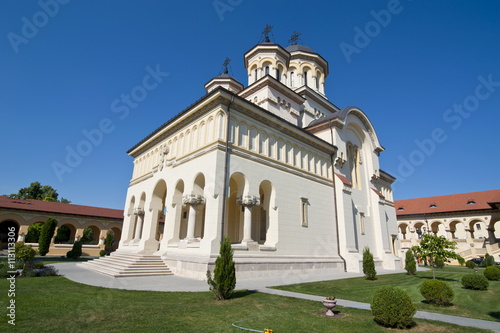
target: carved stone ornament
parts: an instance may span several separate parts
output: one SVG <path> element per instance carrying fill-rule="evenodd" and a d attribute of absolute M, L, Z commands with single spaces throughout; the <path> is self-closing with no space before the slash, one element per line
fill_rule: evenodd
<path fill-rule="evenodd" d="M 240 205 L 245 206 L 249 206 L 260 205 L 260 198 L 256 196 L 249 195 L 245 195 L 237 198 L 237 204 Z"/>
<path fill-rule="evenodd" d="M 134 208 L 133 214 L 136 215 L 137 215 L 141 216 L 145 214 L 144 210 L 141 208 Z"/>
<path fill-rule="evenodd" d="M 203 195 L 191 194 L 187 194 L 186 196 L 185 194 L 182 201 L 184 205 L 201 205 L 205 204 L 206 201 Z"/>

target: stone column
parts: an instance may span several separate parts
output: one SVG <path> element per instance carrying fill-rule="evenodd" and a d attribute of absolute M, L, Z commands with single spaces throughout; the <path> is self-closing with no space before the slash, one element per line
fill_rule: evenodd
<path fill-rule="evenodd" d="M 136 219 L 135 234 L 134 238 L 134 242 L 139 242 L 141 238 L 142 228 L 145 213 L 144 210 L 141 208 L 135 208 L 133 214 L 137 216 Z"/>
<path fill-rule="evenodd" d="M 247 244 L 255 241 L 251 238 L 252 224 L 252 207 L 260 204 L 260 198 L 257 196 L 246 195 L 238 199 L 237 202 L 238 205 L 242 205 L 244 208 L 244 220 L 243 237 L 242 244 Z"/>
<path fill-rule="evenodd" d="M 451 240 L 453 239 L 453 235 L 451 231 L 452 230 L 445 230 L 446 234 L 446 236 L 447 240 Z"/>
<path fill-rule="evenodd" d="M 495 231 L 494 227 L 489 227 L 491 228 L 487 228 L 488 234 L 488 240 L 490 244 L 492 244 L 496 243 L 496 237 L 494 231 L 495 233 Z"/>
<path fill-rule="evenodd" d="M 194 241 L 196 240 L 194 235 L 195 231 L 196 221 L 197 215 L 196 210 L 198 205 L 205 205 L 205 199 L 203 195 L 189 194 L 183 197 L 183 204 L 190 206 L 189 210 L 189 214 L 186 239 L 189 241 Z"/>

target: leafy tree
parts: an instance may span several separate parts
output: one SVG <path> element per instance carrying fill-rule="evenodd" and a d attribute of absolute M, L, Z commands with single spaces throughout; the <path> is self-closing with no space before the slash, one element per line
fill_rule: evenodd
<path fill-rule="evenodd" d="M 94 230 L 90 227 L 88 227 L 84 229 L 82 238 L 81 239 L 82 243 L 85 244 L 89 244 L 93 242 L 94 240 Z"/>
<path fill-rule="evenodd" d="M 416 254 L 419 259 L 426 260 L 431 265 L 433 274 L 433 278 L 435 278 L 435 270 L 437 263 L 438 265 L 441 259 L 444 262 L 450 262 L 450 259 L 454 259 L 464 263 L 464 259 L 453 251 L 456 249 L 456 243 L 448 240 L 442 236 L 438 236 L 431 234 L 424 234 L 420 242 L 420 245 L 412 247 L 412 251 L 416 253 Z"/>
<path fill-rule="evenodd" d="M 28 243 L 38 243 L 39 241 L 40 234 L 43 227 L 43 222 L 37 222 L 29 226 L 27 235 L 26 236 L 25 241 Z"/>
<path fill-rule="evenodd" d="M 67 225 L 63 225 L 58 228 L 54 242 L 59 244 L 61 243 L 65 243 L 69 242 L 71 235 L 71 228 Z"/>
<path fill-rule="evenodd" d="M 48 185 L 42 185 L 38 182 L 32 182 L 29 187 L 21 188 L 17 194 L 12 194 L 11 196 L 23 197 L 29 199 L 41 200 L 46 201 L 51 201 L 65 203 L 70 203 L 70 201 L 64 198 L 58 199 L 58 194 L 56 190 L 52 187 Z"/>
<path fill-rule="evenodd" d="M 365 274 L 365 278 L 368 280 L 376 280 L 376 272 L 374 260 L 373 256 L 370 251 L 369 247 L 365 247 L 363 251 L 363 273 Z"/>
<path fill-rule="evenodd" d="M 54 235 L 55 229 L 57 225 L 58 221 L 52 218 L 48 218 L 42 228 L 39 240 L 39 245 L 38 249 L 41 256 L 45 256 L 49 251 L 51 240 Z"/>
<path fill-rule="evenodd" d="M 415 275 L 416 273 L 417 268 L 415 258 L 412 250 L 410 249 L 406 252 L 405 263 L 405 270 L 406 270 L 408 275 Z"/>
<path fill-rule="evenodd" d="M 233 259 L 233 252 L 229 238 L 225 237 L 221 245 L 219 255 L 215 263 L 214 275 L 213 279 L 210 270 L 207 270 L 207 281 L 210 287 L 210 290 L 214 292 L 217 300 L 224 300 L 230 297 L 236 285 L 236 276 L 235 265 Z"/>

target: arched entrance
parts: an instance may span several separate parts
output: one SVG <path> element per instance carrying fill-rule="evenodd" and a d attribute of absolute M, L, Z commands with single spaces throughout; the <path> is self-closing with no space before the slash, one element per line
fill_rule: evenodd
<path fill-rule="evenodd" d="M 227 211 L 225 225 L 225 235 L 230 239 L 232 243 L 238 243 L 242 241 L 243 237 L 244 206 L 238 204 L 238 199 L 241 199 L 244 193 L 246 182 L 244 175 L 240 173 L 236 173 L 231 176 L 229 183 L 229 197 L 227 200 Z"/>

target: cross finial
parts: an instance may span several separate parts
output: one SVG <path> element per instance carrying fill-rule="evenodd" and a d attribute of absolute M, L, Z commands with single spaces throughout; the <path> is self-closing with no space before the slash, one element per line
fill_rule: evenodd
<path fill-rule="evenodd" d="M 272 25 L 266 24 L 266 25 L 262 33 L 262 34 L 264 38 L 264 42 L 270 42 L 269 35 L 270 34 L 273 27 Z"/>
<path fill-rule="evenodd" d="M 297 45 L 299 38 L 301 34 L 302 33 L 300 33 L 296 31 L 294 31 L 294 32 L 291 37 L 290 36 L 289 43 L 292 45 Z"/>
<path fill-rule="evenodd" d="M 223 74 L 228 74 L 229 72 L 228 67 L 231 60 L 230 58 L 226 57 L 226 58 L 223 64 Z"/>

